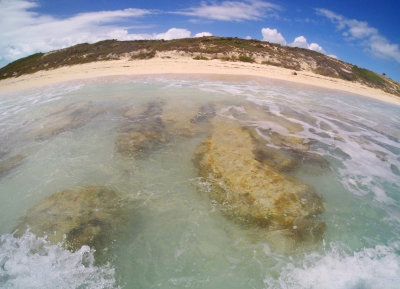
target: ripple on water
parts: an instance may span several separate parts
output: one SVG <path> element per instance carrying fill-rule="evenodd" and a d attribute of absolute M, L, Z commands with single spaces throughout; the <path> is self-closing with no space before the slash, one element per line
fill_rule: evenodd
<path fill-rule="evenodd" d="M 2 234 L 0 248 L 0 287 L 13 288 L 114 288 L 121 284 L 128 288 L 245 288 L 395 288 L 399 281 L 399 246 L 389 241 L 399 239 L 399 203 L 400 134 L 398 109 L 341 93 L 272 82 L 268 83 L 173 79 L 161 76 L 156 78 L 131 79 L 125 78 L 68 84 L 5 95 L 0 98 L 0 175 L 0 229 Z M 249 139 L 246 155 L 251 155 L 253 174 L 246 171 L 246 166 L 233 170 L 232 182 L 241 177 L 249 182 L 247 188 L 255 187 L 251 179 L 264 167 L 270 167 L 298 183 L 304 183 L 325 200 L 325 211 L 317 214 L 318 220 L 326 224 L 326 231 L 318 240 L 319 246 L 289 253 L 274 249 L 273 243 L 284 243 L 281 235 L 268 234 L 267 226 L 254 226 L 234 221 L 210 196 L 211 185 L 205 174 L 201 180 L 193 162 L 196 148 L 217 130 L 221 134 L 228 132 L 216 124 L 216 120 L 235 123 Z M 33 230 L 18 236 L 8 234 L 33 205 L 49 198 L 52 193 L 85 185 L 110 188 L 124 195 L 122 200 L 141 200 L 133 222 L 122 222 L 122 234 L 112 235 L 111 242 L 101 259 L 95 259 L 94 249 L 82 244 L 70 252 L 58 240 L 51 243 Z M 226 141 L 232 155 L 240 152 L 241 141 L 234 138 Z M 243 158 L 239 156 L 229 158 L 224 174 Z M 287 231 L 297 230 L 299 220 L 289 220 Z M 256 202 L 250 193 L 241 195 L 243 203 Z M 118 138 L 123 145 L 132 146 L 125 155 L 118 147 Z M 232 197 L 232 192 L 224 186 L 224 197 Z M 288 203 L 282 198 L 275 203 L 282 206 Z M 136 149 L 147 149 L 138 157 Z M 108 212 L 112 219 L 114 212 L 112 207 Z M 83 215 L 91 210 L 79 209 Z M 98 204 L 99 211 L 104 204 Z M 88 227 L 96 231 L 96 226 Z"/>

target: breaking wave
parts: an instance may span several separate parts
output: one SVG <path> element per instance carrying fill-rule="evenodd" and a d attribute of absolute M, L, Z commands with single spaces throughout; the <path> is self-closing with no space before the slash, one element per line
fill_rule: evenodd
<path fill-rule="evenodd" d="M 100 266 L 94 265 L 95 260 L 93 255 L 94 251 L 88 246 L 84 246 L 76 252 L 71 252 L 62 248 L 61 244 L 51 245 L 45 238 L 39 237 L 28 231 L 22 237 L 18 238 L 10 234 L 5 234 L 0 237 L 0 283 L 3 288 L 40 288 L 44 289 L 49 288 L 57 288 L 61 289 L 80 288 L 100 289 L 117 288 L 114 273 L 114 268 L 108 264 Z"/>

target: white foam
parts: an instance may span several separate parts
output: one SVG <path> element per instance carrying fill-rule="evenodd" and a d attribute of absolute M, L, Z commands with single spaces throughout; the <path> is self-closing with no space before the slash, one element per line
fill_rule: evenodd
<path fill-rule="evenodd" d="M 84 86 L 82 83 L 76 82 L 78 83 L 67 83 L 57 84 L 49 86 L 44 86 L 25 91 L 22 93 L 4 94 L 0 99 L 0 122 L 6 121 L 7 117 L 13 117 L 27 110 L 30 110 L 34 107 L 52 102 L 57 101 L 62 98 L 62 96 L 69 94 L 80 89 Z"/>
<path fill-rule="evenodd" d="M 218 82 L 212 83 L 207 82 L 203 83 L 198 85 L 198 86 L 200 90 L 207 92 L 228 94 L 235 95 L 239 95 L 243 94 L 244 90 L 242 86 L 240 85 L 231 85 L 224 83 Z"/>
<path fill-rule="evenodd" d="M 114 274 L 114 269 L 108 264 L 101 266 L 95 266 L 93 252 L 88 246 L 84 246 L 80 249 L 73 253 L 62 248 L 60 244 L 52 245 L 44 238 L 39 238 L 30 232 L 26 232 L 21 238 L 17 238 L 10 234 L 5 234 L 0 237 L 0 288 L 39 288 L 43 289 L 50 288 L 89 288 L 93 289 L 110 288 L 116 288 Z"/>
<path fill-rule="evenodd" d="M 390 191 L 396 190 L 393 184 L 398 184 L 398 177 L 391 170 L 391 165 L 400 167 L 398 156 L 399 141 L 394 139 L 400 132 L 395 121 L 396 110 L 392 108 L 393 112 L 384 107 L 376 106 L 372 108 L 368 103 L 361 102 L 356 98 L 346 97 L 339 95 L 326 101 L 316 95 L 312 91 L 308 94 L 303 91 L 294 92 L 289 95 L 289 90 L 284 93 L 280 90 L 279 103 L 277 97 L 268 91 L 270 98 L 266 98 L 259 95 L 247 96 L 247 100 L 258 105 L 268 107 L 269 112 L 277 116 L 282 116 L 280 110 L 286 106 L 293 107 L 301 114 L 309 114 L 317 120 L 315 124 L 297 119 L 287 118 L 291 121 L 299 124 L 305 129 L 292 135 L 300 138 L 313 139 L 324 145 L 320 147 L 315 147 L 314 152 L 334 158 L 340 162 L 341 166 L 333 168 L 344 187 L 355 195 L 363 195 L 372 194 L 375 200 L 382 203 L 390 204 L 397 203 L 392 197 Z M 272 130 L 285 135 L 289 134 L 275 126 L 269 126 Z M 332 128 L 327 130 L 319 126 L 323 122 L 327 124 Z M 343 152 L 351 158 L 345 158 L 338 150 Z M 326 107 L 325 102 L 331 105 Z"/>
<path fill-rule="evenodd" d="M 282 270 L 278 280 L 271 277 L 265 279 L 266 288 L 276 289 L 281 288 L 289 289 L 293 288 L 322 289 L 357 289 L 361 288 L 376 289 L 380 288 L 391 289 L 399 288 L 400 280 L 400 256 L 396 254 L 393 248 L 386 246 L 379 245 L 374 248 L 367 248 L 349 255 L 343 252 L 346 251 L 334 246 L 329 253 L 325 255 L 315 253 L 307 256 L 301 264 L 289 264 Z"/>

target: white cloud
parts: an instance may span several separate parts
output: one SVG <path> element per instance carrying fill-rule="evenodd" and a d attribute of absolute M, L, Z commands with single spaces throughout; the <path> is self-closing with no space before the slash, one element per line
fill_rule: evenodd
<path fill-rule="evenodd" d="M 267 16 L 270 11 L 272 16 L 274 11 L 281 9 L 279 6 L 265 1 L 257 0 L 248 0 L 246 1 L 224 1 L 220 3 L 213 1 L 203 1 L 200 6 L 186 9 L 180 11 L 172 12 L 174 13 L 189 16 L 200 18 L 205 18 L 214 20 L 227 21 L 259 20 Z"/>
<path fill-rule="evenodd" d="M 319 52 L 325 54 L 325 52 L 321 46 L 319 44 L 315 43 L 312 43 L 310 44 L 308 49 Z"/>
<path fill-rule="evenodd" d="M 267 41 L 273 43 L 277 43 L 282 45 L 286 45 L 286 41 L 282 35 L 282 34 L 277 31 L 277 29 L 263 28 L 262 27 L 261 33 L 262 31 L 263 41 Z"/>
<path fill-rule="evenodd" d="M 194 37 L 199 37 L 212 36 L 212 33 L 208 32 L 201 32 L 196 34 L 195 33 Z"/>
<path fill-rule="evenodd" d="M 249 36 L 247 36 L 244 38 L 248 40 L 252 39 L 252 37 L 248 35 Z"/>
<path fill-rule="evenodd" d="M 278 32 L 278 29 L 262 28 L 261 33 L 262 31 L 263 41 L 267 41 L 273 43 L 277 43 L 282 45 L 286 45 L 286 41 L 282 34 Z M 299 36 L 295 38 L 293 42 L 289 44 L 290 46 L 303 48 L 306 49 L 313 50 L 325 54 L 325 52 L 322 47 L 318 44 L 317 43 L 313 43 L 309 44 L 304 36 Z"/>
<path fill-rule="evenodd" d="M 323 48 L 318 44 L 317 43 L 313 43 L 309 44 L 304 36 L 298 36 L 300 37 L 296 37 L 293 42 L 288 45 L 295 47 L 298 47 L 315 51 L 321 53 L 325 54 L 325 52 Z"/>
<path fill-rule="evenodd" d="M 331 55 L 326 55 L 328 56 L 335 59 L 339 59 L 338 58 L 336 55 L 330 54 Z"/>
<path fill-rule="evenodd" d="M 94 42 L 106 39 L 115 38 L 124 40 L 141 37 L 136 35 L 129 34 L 126 28 L 117 26 L 113 23 L 126 19 L 141 17 L 151 13 L 149 10 L 131 8 L 120 10 L 82 13 L 66 18 L 56 18 L 52 16 L 40 14 L 31 10 L 39 6 L 36 2 L 29 0 L 0 0 L 0 66 L 21 57 L 40 51 L 44 52 L 65 47 L 84 42 Z"/>
<path fill-rule="evenodd" d="M 39 51 L 44 52 L 59 49 L 86 42 L 91 43 L 106 39 L 130 40 L 149 39 L 163 39 L 168 40 L 178 38 L 192 37 L 189 30 L 178 28 L 172 28 L 163 33 L 141 34 L 129 33 L 129 28 L 114 24 L 118 21 L 141 17 L 152 13 L 152 11 L 132 8 L 121 10 L 82 13 L 66 18 L 56 18 L 52 16 L 40 14 L 31 10 L 39 5 L 35 2 L 30 0 L 0 0 L 0 67 L 14 60 L 31 54 Z"/>
<path fill-rule="evenodd" d="M 162 39 L 167 40 L 183 38 L 187 38 L 191 37 L 191 33 L 189 30 L 177 28 L 172 28 L 167 31 L 167 32 L 154 35 L 152 36 L 154 37 L 145 37 L 148 39 Z"/>
<path fill-rule="evenodd" d="M 343 16 L 326 9 L 318 8 L 316 10 L 317 14 L 321 15 L 327 18 L 336 25 L 339 30 L 343 30 L 343 34 L 347 41 L 359 41 L 359 45 L 366 46 L 372 55 L 380 58 L 393 59 L 400 63 L 400 49 L 398 44 L 394 44 L 389 42 L 386 38 L 379 34 L 379 32 L 376 28 L 372 27 L 366 22 L 353 19 L 349 19 Z"/>
<path fill-rule="evenodd" d="M 292 43 L 290 44 L 291 46 L 303 48 L 308 49 L 309 45 L 308 46 L 307 39 L 303 36 L 298 36 L 300 37 L 296 37 Z"/>
<path fill-rule="evenodd" d="M 162 39 L 167 40 L 183 38 L 187 38 L 191 37 L 191 33 L 189 30 L 180 28 L 172 28 L 167 31 L 163 33 L 154 33 L 150 34 L 146 33 L 140 34 L 130 34 L 127 30 L 122 28 L 123 29 L 117 29 L 113 30 L 108 33 L 108 37 L 104 39 L 132 40 L 157 40 Z"/>
<path fill-rule="evenodd" d="M 353 37 L 357 39 L 361 39 L 367 37 L 371 35 L 375 35 L 378 33 L 377 29 L 370 27 L 367 22 L 363 22 L 355 20 L 351 20 L 347 21 L 348 25 L 349 25 L 349 29 L 348 33 Z"/>

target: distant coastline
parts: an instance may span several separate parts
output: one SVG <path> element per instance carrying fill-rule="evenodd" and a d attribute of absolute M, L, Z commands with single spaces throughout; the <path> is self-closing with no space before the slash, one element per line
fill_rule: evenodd
<path fill-rule="evenodd" d="M 7 78 L 0 81 L 0 93 L 4 93 L 22 90 L 44 85 L 49 85 L 73 80 L 86 79 L 110 76 L 120 76 L 122 75 L 133 76 L 163 74 L 194 74 L 247 76 L 260 77 L 288 81 L 300 84 L 311 85 L 331 89 L 340 90 L 372 98 L 396 105 L 400 105 L 400 97 L 385 92 L 380 89 L 369 87 L 357 82 L 353 82 L 331 77 L 321 75 L 308 71 L 297 71 L 295 76 L 291 69 L 269 65 L 243 62 L 223 61 L 217 59 L 211 60 L 196 60 L 190 57 L 182 56 L 177 53 L 164 53 L 150 59 L 133 60 L 128 58 L 118 60 L 98 61 L 88 63 L 72 65 L 49 70 L 43 70 L 30 74 L 25 74 L 18 77 Z"/>

